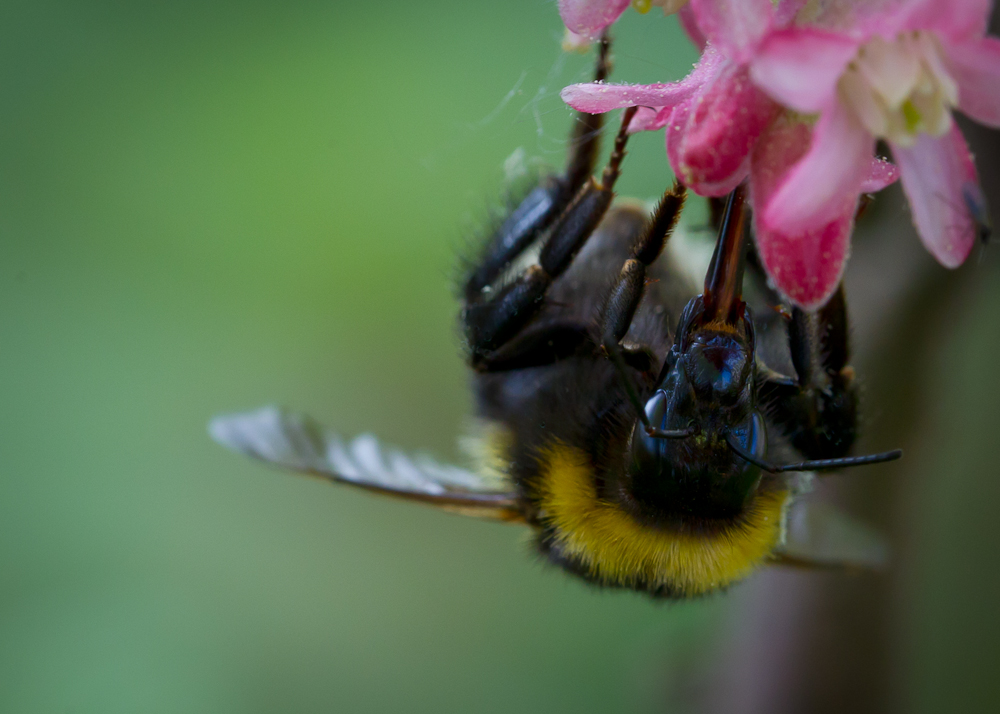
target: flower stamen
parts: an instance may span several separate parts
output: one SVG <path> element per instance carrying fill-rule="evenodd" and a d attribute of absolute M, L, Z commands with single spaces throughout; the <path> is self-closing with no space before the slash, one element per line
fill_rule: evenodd
<path fill-rule="evenodd" d="M 846 105 L 852 108 L 860 121 L 874 136 L 886 139 L 901 146 L 912 146 L 919 134 L 924 133 L 937 137 L 947 132 L 951 125 L 951 109 L 957 105 L 958 98 L 957 85 L 945 68 L 940 47 L 932 32 L 916 31 L 902 34 L 890 41 L 876 36 L 862 47 L 839 81 L 838 90 Z"/>
<path fill-rule="evenodd" d="M 634 10 L 641 14 L 646 14 L 655 6 L 662 7 L 665 15 L 667 15 L 675 13 L 687 4 L 688 0 L 631 0 L 631 5 Z"/>

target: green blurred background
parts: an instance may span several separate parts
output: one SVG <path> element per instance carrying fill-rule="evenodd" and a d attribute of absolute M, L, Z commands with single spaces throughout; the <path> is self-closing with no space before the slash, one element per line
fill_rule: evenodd
<path fill-rule="evenodd" d="M 0 712 L 532 712 L 685 711 L 682 674 L 711 653 L 739 611 L 739 593 L 682 605 L 658 605 L 628 594 L 596 592 L 537 562 L 518 528 L 477 522 L 280 474 L 225 451 L 208 440 L 204 425 L 213 414 L 277 402 L 307 412 L 348 435 L 374 430 L 387 442 L 457 459 L 455 437 L 471 412 L 450 290 L 456 250 L 502 186 L 504 160 L 517 147 L 552 164 L 561 164 L 569 121 L 557 89 L 588 76 L 591 58 L 560 52 L 561 25 L 553 2 L 196 2 L 5 1 L 0 11 Z M 930 474 L 914 498 L 924 540 L 901 629 L 907 653 L 898 681 L 923 702 L 956 700 L 938 664 L 978 637 L 977 662 L 995 675 L 997 616 L 989 604 L 996 590 L 996 486 L 969 536 L 950 537 L 998 470 L 992 456 L 974 468 L 941 518 L 935 488 L 945 455 L 936 451 L 913 466 Z M 696 57 L 672 20 L 629 13 L 618 31 L 617 76 L 634 82 L 680 78 Z M 997 271 L 977 268 L 977 320 L 960 321 L 943 348 L 972 361 L 955 388 L 940 389 L 942 410 L 986 369 L 995 395 Z M 619 192 L 648 198 L 670 181 L 659 136 L 636 136 Z M 994 435 L 999 411 L 979 385 L 968 398 L 982 401 L 964 429 L 965 402 L 954 402 L 953 440 Z M 983 552 L 956 576 L 954 552 L 971 543 Z M 967 591 L 962 622 L 938 631 Z"/>

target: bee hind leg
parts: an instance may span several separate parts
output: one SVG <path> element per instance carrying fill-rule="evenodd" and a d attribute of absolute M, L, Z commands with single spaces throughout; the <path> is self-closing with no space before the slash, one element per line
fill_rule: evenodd
<path fill-rule="evenodd" d="M 600 182 L 589 177 L 566 208 L 560 213 L 544 241 L 537 264 L 530 267 L 487 302 L 468 302 L 463 310 L 462 319 L 471 353 L 472 366 L 478 369 L 487 363 L 491 354 L 517 336 L 537 313 L 552 283 L 565 272 L 606 214 L 614 196 L 613 187 L 619 175 L 628 137 L 627 128 L 637 108 L 632 107 L 625 111 L 613 150 Z"/>
<path fill-rule="evenodd" d="M 491 237 L 476 267 L 467 277 L 463 290 L 466 301 L 471 303 L 481 301 L 484 290 L 498 279 L 514 259 L 520 255 L 549 227 L 578 191 L 591 177 L 596 165 L 603 125 L 603 115 L 576 112 L 574 124 L 570 139 L 570 150 L 566 171 L 561 176 L 549 175 L 544 177 L 511 212 Z M 603 81 L 610 72 L 610 41 L 606 33 L 600 41 L 594 76 L 595 81 Z"/>
<path fill-rule="evenodd" d="M 582 112 L 575 112 L 573 129 L 570 140 L 570 154 L 565 175 L 565 179 L 570 197 L 574 195 L 591 176 L 597 163 L 604 118 L 604 114 L 590 114 Z M 610 38 L 606 30 L 598 44 L 598 49 L 593 82 L 603 82 L 611 72 Z"/>

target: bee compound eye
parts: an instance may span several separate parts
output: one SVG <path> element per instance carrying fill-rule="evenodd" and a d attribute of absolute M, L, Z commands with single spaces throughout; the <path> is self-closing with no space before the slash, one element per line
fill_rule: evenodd
<path fill-rule="evenodd" d="M 666 409 L 667 397 L 664 390 L 658 390 L 646 403 L 644 410 L 649 424 L 658 428 L 662 428 Z"/>
<path fill-rule="evenodd" d="M 763 458 L 767 450 L 767 436 L 765 422 L 760 412 L 754 411 L 744 425 L 729 432 L 734 436 L 740 447 L 755 457 Z"/>
<path fill-rule="evenodd" d="M 641 420 L 637 420 L 631 443 L 631 459 L 633 468 L 652 473 L 658 473 L 661 466 L 661 457 L 664 451 L 668 446 L 665 440 L 650 436 Z M 663 428 L 666 415 L 667 401 L 667 395 L 664 390 L 658 390 L 647 401 L 644 409 L 646 417 L 650 425 L 655 428 Z"/>

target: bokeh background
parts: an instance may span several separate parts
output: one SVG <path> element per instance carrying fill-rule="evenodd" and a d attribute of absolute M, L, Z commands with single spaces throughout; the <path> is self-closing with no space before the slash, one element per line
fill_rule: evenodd
<path fill-rule="evenodd" d="M 894 570 L 882 577 L 768 572 L 722 596 L 672 606 L 590 589 L 536 561 L 517 527 L 478 522 L 278 473 L 225 451 L 208 440 L 204 425 L 213 414 L 277 402 L 309 413 L 348 435 L 374 430 L 387 442 L 457 460 L 456 439 L 470 413 L 451 288 L 456 251 L 502 190 L 504 161 L 519 146 L 529 158 L 560 165 L 570 116 L 556 96 L 562 85 L 588 77 L 591 58 L 560 52 L 561 23 L 551 0 L 419 2 L 7 0 L 0 5 L 0 712 L 586 712 L 805 711 L 802 702 L 857 711 L 981 711 L 1000 702 L 999 439 L 1000 278 L 996 248 L 948 275 L 922 255 L 894 189 L 862 230 L 850 277 L 866 391 L 866 446 L 911 449 L 897 467 L 843 477 L 855 485 L 830 493 L 888 531 L 899 554 Z M 616 77 L 643 82 L 681 78 L 696 56 L 673 19 L 628 13 L 619 26 Z M 650 198 L 670 180 L 659 135 L 635 137 L 619 192 Z M 979 132 L 987 191 L 996 196 L 988 135 Z M 687 220 L 703 221 L 705 207 L 694 205 Z"/>

